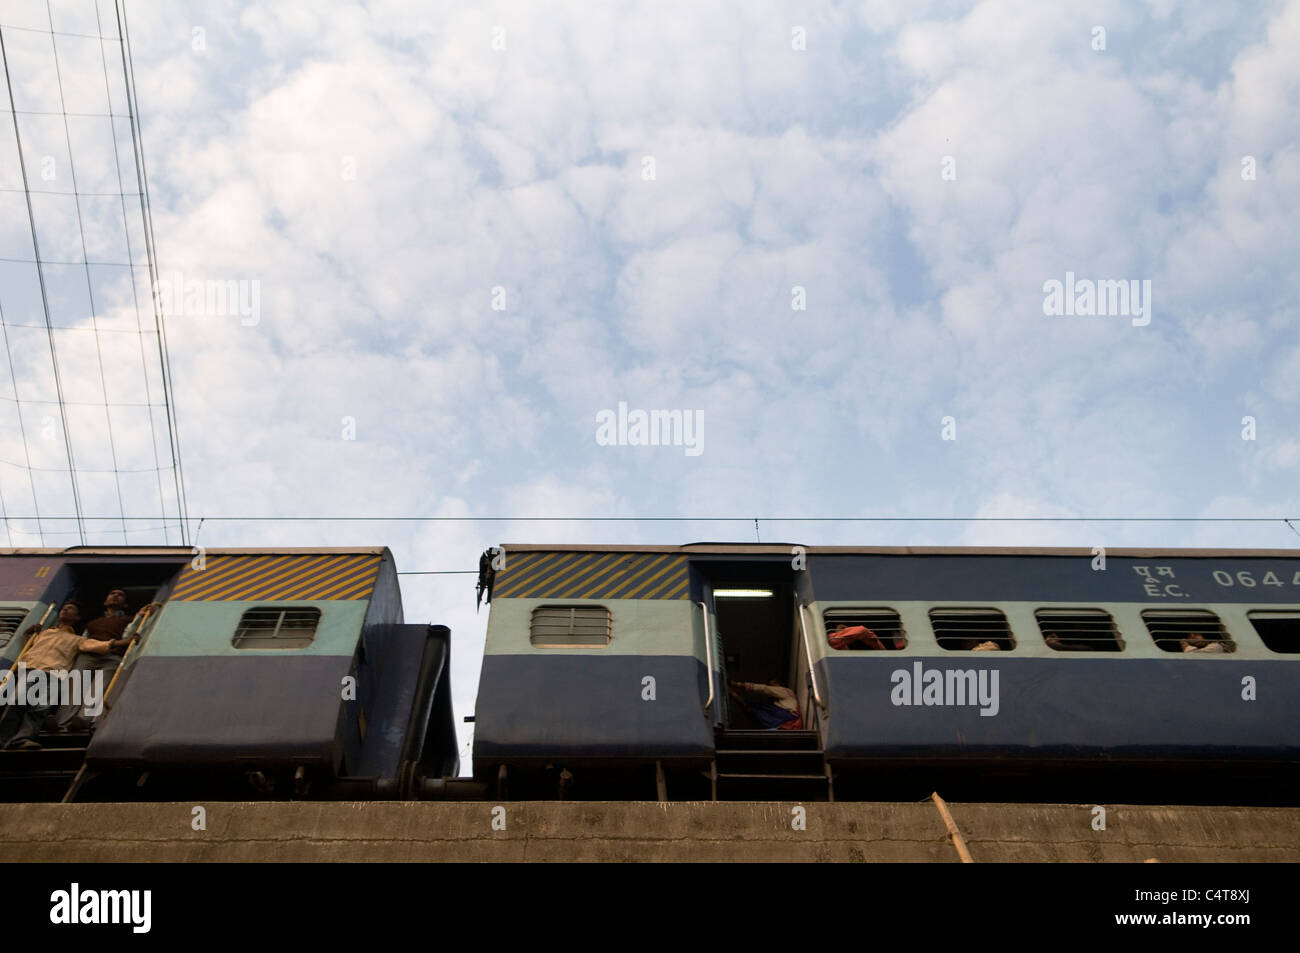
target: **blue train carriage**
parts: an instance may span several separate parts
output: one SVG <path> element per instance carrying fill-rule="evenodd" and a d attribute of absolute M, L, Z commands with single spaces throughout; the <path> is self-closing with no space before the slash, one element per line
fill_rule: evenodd
<path fill-rule="evenodd" d="M 1300 555 L 1293 551 L 1111 550 L 1103 559 L 1089 549 L 856 548 L 696 544 L 682 547 L 504 546 L 485 554 L 480 582 L 491 602 L 474 744 L 476 776 L 509 797 L 833 798 L 923 796 L 940 784 L 953 795 L 979 797 L 1091 796 L 1214 798 L 1226 763 L 1233 778 L 1294 770 L 1299 760 Z M 1274 785 L 1258 798 L 1287 801 Z"/>
<path fill-rule="evenodd" d="M 913 794 L 935 784 L 983 796 L 1112 799 L 1286 803 L 1294 799 L 1300 747 L 1300 554 L 1293 550 L 1243 551 L 1205 550 L 936 549 L 816 549 L 809 552 L 808 571 L 813 597 L 805 613 L 812 651 L 822 745 L 842 796 L 889 787 Z"/>
<path fill-rule="evenodd" d="M 686 552 L 676 547 L 579 547 L 511 545 L 485 553 L 480 584 L 491 604 L 475 714 L 474 761 L 476 778 L 495 786 L 498 797 L 616 797 L 654 792 L 657 771 L 694 778 L 713 759 L 714 739 L 709 709 L 710 682 L 702 613 L 696 603 Z"/>
<path fill-rule="evenodd" d="M 798 637 L 798 605 L 810 597 L 805 575 L 792 570 L 791 546 L 753 546 L 704 543 L 678 547 L 506 545 L 485 553 L 479 585 L 492 602 L 477 704 L 474 750 L 475 776 L 502 796 L 598 798 L 639 797 L 687 799 L 826 792 L 827 779 L 812 721 L 772 734 L 740 704 L 736 694 L 740 685 L 784 684 L 806 709 L 807 656 Z"/>
<path fill-rule="evenodd" d="M 0 549 L 0 676 L 5 682 L 3 697 L 7 704 L 16 703 L 19 684 L 16 665 L 28 643 L 28 633 L 56 625 L 60 609 L 69 601 L 79 604 L 83 623 L 100 614 L 106 595 L 114 588 L 125 590 L 130 605 L 136 608 L 157 600 L 189 557 L 189 550 L 134 547 L 100 549 L 77 547 L 62 549 Z M 62 798 L 82 767 L 89 735 L 84 730 L 67 730 L 41 732 L 38 751 L 0 751 L 0 800 L 41 800 Z M 109 688 L 114 671 L 107 669 L 99 674 L 101 691 Z M 81 677 L 65 685 L 69 694 L 74 684 L 84 688 L 88 683 Z M 97 701 L 68 695 L 62 702 Z"/>
<path fill-rule="evenodd" d="M 71 796 L 82 798 L 205 796 L 413 797 L 438 794 L 443 780 L 458 773 L 449 679 L 450 632 L 443 626 L 404 625 L 395 567 L 388 549 L 210 549 L 198 557 L 188 548 L 44 551 L 38 568 L 27 553 L 0 558 L 0 580 L 43 572 L 46 588 L 28 603 L 2 603 L 53 617 L 63 600 L 78 597 L 87 618 L 110 587 L 126 587 L 133 604 L 162 603 L 140 627 L 140 637 L 110 684 L 105 713 L 95 722 Z"/>

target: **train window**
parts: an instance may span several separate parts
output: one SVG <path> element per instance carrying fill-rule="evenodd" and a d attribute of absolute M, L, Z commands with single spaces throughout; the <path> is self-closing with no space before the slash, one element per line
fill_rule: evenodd
<path fill-rule="evenodd" d="M 530 643 L 537 648 L 600 647 L 607 646 L 611 639 L 612 621 L 609 609 L 603 606 L 541 606 L 533 610 L 530 627 Z"/>
<path fill-rule="evenodd" d="M 1046 645 L 1057 651 L 1100 651 L 1115 652 L 1123 650 L 1124 644 L 1109 613 L 1099 609 L 1039 609 L 1034 613 Z"/>
<path fill-rule="evenodd" d="M 302 648 L 311 644 L 314 638 L 321 614 L 319 609 L 309 606 L 297 607 L 257 607 L 246 610 L 241 619 L 232 641 L 233 647 L 241 649 L 268 649 L 272 650 Z"/>
<path fill-rule="evenodd" d="M 1235 646 L 1217 615 L 1209 610 L 1144 610 L 1142 615 L 1149 632 L 1158 647 L 1163 651 L 1216 654 L 1235 652 Z"/>
<path fill-rule="evenodd" d="M 27 609 L 16 609 L 0 608 L 0 645 L 6 643 L 12 636 L 27 615 Z"/>
<path fill-rule="evenodd" d="M 906 635 L 898 613 L 891 609 L 834 609 L 826 611 L 823 618 L 830 646 L 838 650 L 902 650 L 906 645 Z"/>
<path fill-rule="evenodd" d="M 989 608 L 936 608 L 930 610 L 929 616 L 936 639 L 940 647 L 952 651 L 985 651 L 1008 650 L 1014 648 L 1015 642 L 1005 616 L 1000 610 Z"/>
<path fill-rule="evenodd" d="M 1300 612 L 1272 611 L 1257 611 L 1248 613 L 1248 617 L 1267 648 L 1276 653 L 1291 654 L 1300 653 Z"/>

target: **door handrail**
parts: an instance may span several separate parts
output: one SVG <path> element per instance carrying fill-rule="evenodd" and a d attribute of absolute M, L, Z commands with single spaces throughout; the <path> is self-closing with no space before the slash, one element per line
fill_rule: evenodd
<path fill-rule="evenodd" d="M 702 609 L 706 655 L 706 662 L 709 689 L 708 698 L 704 707 L 705 712 L 710 710 L 715 698 L 712 653 L 712 640 L 708 618 L 708 610 L 704 602 L 700 601 L 696 603 Z"/>
<path fill-rule="evenodd" d="M 813 695 L 823 717 L 828 715 L 828 709 L 823 700 L 814 667 L 809 640 L 807 634 L 804 611 L 807 607 L 799 602 L 798 607 L 801 634 L 809 673 L 811 680 Z"/>

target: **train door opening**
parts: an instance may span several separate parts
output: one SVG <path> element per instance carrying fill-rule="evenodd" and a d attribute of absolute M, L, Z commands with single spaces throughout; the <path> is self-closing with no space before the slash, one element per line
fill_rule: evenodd
<path fill-rule="evenodd" d="M 135 614 L 138 610 L 162 597 L 178 572 L 189 560 L 188 555 L 171 560 L 147 561 L 125 560 L 118 562 L 99 560 L 94 562 L 69 560 L 70 586 L 66 598 L 77 603 L 81 611 L 83 624 L 103 614 L 105 610 L 105 600 L 111 591 L 120 590 L 126 596 L 126 604 L 119 608 L 129 617 Z"/>
<path fill-rule="evenodd" d="M 805 692 L 800 683 L 802 675 L 796 596 L 793 575 L 785 559 L 780 564 L 738 563 L 709 567 L 708 573 L 721 659 L 718 688 L 726 700 L 724 727 L 733 730 L 756 730 L 788 728 L 797 717 L 796 727 L 804 727 Z"/>

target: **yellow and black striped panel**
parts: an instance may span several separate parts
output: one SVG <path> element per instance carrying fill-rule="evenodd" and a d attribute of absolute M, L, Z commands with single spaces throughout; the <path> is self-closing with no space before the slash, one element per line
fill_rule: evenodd
<path fill-rule="evenodd" d="M 180 601 L 285 601 L 308 600 L 358 600 L 368 598 L 374 587 L 380 556 L 371 554 L 341 554 L 295 555 L 270 554 L 266 555 L 215 555 L 207 557 L 205 568 L 196 571 L 191 564 L 183 570 L 171 598 Z"/>
<path fill-rule="evenodd" d="M 492 598 L 601 599 L 687 599 L 689 594 L 687 556 L 679 553 L 538 552 L 506 553 L 506 567 L 496 575 Z"/>

